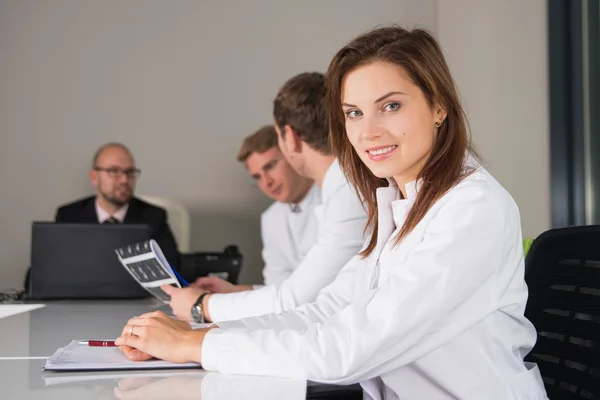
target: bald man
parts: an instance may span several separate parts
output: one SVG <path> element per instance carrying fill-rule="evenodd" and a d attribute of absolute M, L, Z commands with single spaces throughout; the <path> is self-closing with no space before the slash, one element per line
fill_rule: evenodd
<path fill-rule="evenodd" d="M 151 235 L 158 243 L 167 259 L 173 268 L 178 269 L 180 264 L 180 258 L 175 240 L 167 221 L 167 214 L 164 209 L 147 203 L 134 196 L 135 185 L 141 171 L 136 168 L 133 155 L 125 145 L 118 143 L 110 143 L 101 147 L 95 154 L 89 176 L 90 181 L 96 189 L 96 195 L 82 199 L 58 208 L 56 216 L 56 222 L 67 223 L 128 223 L 133 224 L 138 223 L 148 224 L 151 228 Z"/>
<path fill-rule="evenodd" d="M 150 226 L 152 238 L 158 243 L 166 258 L 172 267 L 178 270 L 180 266 L 180 257 L 174 237 L 167 222 L 167 212 L 162 208 L 154 206 L 134 197 L 135 185 L 141 171 L 136 168 L 132 153 L 126 146 L 120 143 L 108 143 L 98 149 L 94 156 L 89 176 L 90 181 L 96 189 L 96 195 L 79 200 L 61 207 L 57 211 L 55 219 L 57 223 L 109 223 L 146 224 Z M 24 285 L 25 290 L 29 290 L 30 276 L 30 269 L 26 274 Z"/>

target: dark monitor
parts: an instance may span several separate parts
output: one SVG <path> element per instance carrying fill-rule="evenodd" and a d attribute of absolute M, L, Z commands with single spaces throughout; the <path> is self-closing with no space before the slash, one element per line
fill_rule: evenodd
<path fill-rule="evenodd" d="M 139 224 L 89 224 L 42 222 L 33 222 L 31 246 L 31 272 L 29 294 L 31 299 L 118 299 L 147 297 L 149 293 L 140 286 L 121 265 L 115 252 L 116 248 L 150 239 L 150 229 L 148 225 Z"/>

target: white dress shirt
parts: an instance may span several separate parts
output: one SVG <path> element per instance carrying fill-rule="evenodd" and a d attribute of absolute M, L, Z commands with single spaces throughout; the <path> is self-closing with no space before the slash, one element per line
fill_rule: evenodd
<path fill-rule="evenodd" d="M 315 381 L 338 384 L 362 383 L 366 399 L 388 399 L 534 400 L 547 398 L 537 365 L 522 362 L 536 341 L 536 329 L 523 315 L 528 294 L 524 278 L 524 262 L 519 211 L 512 198 L 481 166 L 436 202 L 424 217 L 399 245 L 395 245 L 395 237 L 416 197 L 417 189 L 414 182 L 406 186 L 407 199 L 399 199 L 397 187 L 380 188 L 377 193 L 379 229 L 376 248 L 366 260 L 356 256 L 344 268 L 333 283 L 322 291 L 315 302 L 283 313 L 220 323 L 205 336 L 202 352 L 202 364 L 205 369 L 224 373 L 306 378 Z"/>
<path fill-rule="evenodd" d="M 127 213 L 129 204 L 128 203 L 123 206 L 112 215 L 105 210 L 100 206 L 97 197 L 95 203 L 96 212 L 98 219 L 98 223 L 101 224 L 112 216 L 115 219 L 121 223 L 123 223 Z"/>
<path fill-rule="evenodd" d="M 366 213 L 353 187 L 348 183 L 339 166 L 338 162 L 334 161 L 325 175 L 321 189 L 322 203 L 314 210 L 319 222 L 318 238 L 301 263 L 287 279 L 278 284 L 266 286 L 255 290 L 224 294 L 213 294 L 209 299 L 208 311 L 212 320 L 217 322 L 283 311 L 315 300 L 319 291 L 332 282 L 342 268 L 360 249 L 364 241 L 363 231 L 366 224 Z"/>
<path fill-rule="evenodd" d="M 314 211 L 317 206 L 321 204 L 321 190 L 315 183 L 300 202 L 294 205 L 278 202 L 273 203 L 261 216 L 261 232 L 263 244 L 262 256 L 265 263 L 263 274 L 265 285 L 277 284 L 287 279 L 306 256 L 318 237 L 318 220 Z"/>

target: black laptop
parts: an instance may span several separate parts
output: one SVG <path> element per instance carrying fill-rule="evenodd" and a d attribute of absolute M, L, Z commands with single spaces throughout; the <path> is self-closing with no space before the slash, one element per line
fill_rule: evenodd
<path fill-rule="evenodd" d="M 115 252 L 116 248 L 150 239 L 150 229 L 148 225 L 139 224 L 80 224 L 45 222 L 33 222 L 31 246 L 31 272 L 29 294 L 31 299 L 120 299 L 148 297 L 149 293 L 140 286 L 121 265 Z"/>

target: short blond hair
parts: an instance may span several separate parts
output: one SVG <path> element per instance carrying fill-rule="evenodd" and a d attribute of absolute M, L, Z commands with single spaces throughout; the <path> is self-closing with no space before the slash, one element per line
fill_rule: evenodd
<path fill-rule="evenodd" d="M 249 158 L 252 153 L 263 153 L 277 146 L 277 134 L 274 125 L 265 125 L 250 135 L 245 138 L 237 157 L 237 161 L 244 163 Z"/>

